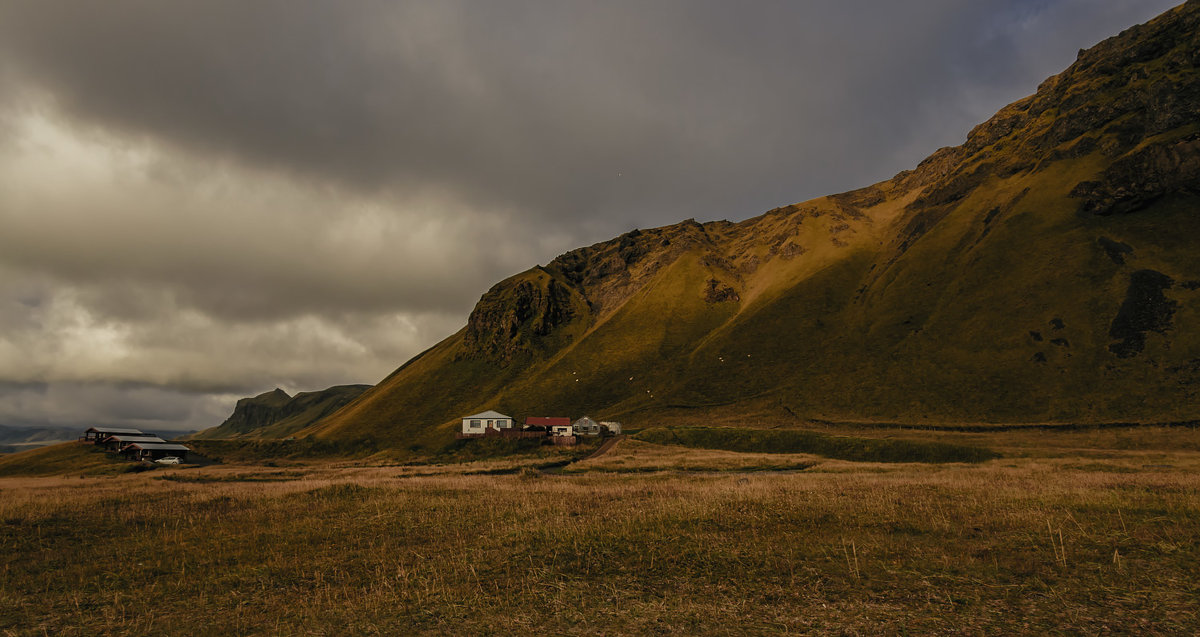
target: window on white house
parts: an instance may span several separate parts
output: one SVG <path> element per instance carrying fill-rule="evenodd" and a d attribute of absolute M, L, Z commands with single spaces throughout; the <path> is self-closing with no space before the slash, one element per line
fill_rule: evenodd
<path fill-rule="evenodd" d="M 473 428 L 479 428 L 481 425 L 481 421 L 479 420 L 471 420 L 469 425 Z"/>

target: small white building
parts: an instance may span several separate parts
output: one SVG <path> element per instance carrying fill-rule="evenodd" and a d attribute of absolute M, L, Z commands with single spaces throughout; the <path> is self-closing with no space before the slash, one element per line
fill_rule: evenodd
<path fill-rule="evenodd" d="M 621 423 L 614 421 L 600 421 L 600 425 L 602 433 L 606 433 L 609 435 L 621 435 Z"/>
<path fill-rule="evenodd" d="M 550 435 L 555 436 L 569 436 L 573 435 L 573 426 L 569 424 L 550 425 Z"/>
<path fill-rule="evenodd" d="M 491 410 L 462 418 L 462 434 L 483 434 L 489 429 L 501 430 L 506 429 L 511 429 L 513 426 L 513 418 Z"/>

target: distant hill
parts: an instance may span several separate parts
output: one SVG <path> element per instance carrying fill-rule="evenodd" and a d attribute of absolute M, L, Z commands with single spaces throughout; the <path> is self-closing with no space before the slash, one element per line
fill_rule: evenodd
<path fill-rule="evenodd" d="M 253 438 L 276 438 L 288 436 L 314 423 L 345 405 L 369 389 L 371 385 L 341 385 L 319 391 L 298 393 L 294 398 L 279 388 L 256 396 L 239 400 L 232 415 L 219 426 L 196 433 L 190 437 L 199 439 L 248 437 Z"/>
<path fill-rule="evenodd" d="M 876 185 L 773 210 L 742 223 L 693 221 L 633 232 L 564 255 L 499 283 L 482 296 L 463 329 L 397 369 L 371 391 L 300 433 L 324 437 L 371 437 L 405 446 L 443 441 L 461 415 L 492 408 L 511 415 L 589 415 L 643 425 L 673 423 L 782 424 L 817 420 L 922 423 L 1173 421 L 1200 418 L 1200 81 L 1200 3 L 1195 0 L 1080 53 L 1076 63 L 971 131 L 964 145 L 939 150 L 914 168 Z"/>
<path fill-rule="evenodd" d="M 94 476 L 119 474 L 127 470 L 131 465 L 115 454 L 105 453 L 102 448 L 91 445 L 81 445 L 72 441 L 53 444 L 32 448 L 23 448 L 20 453 L 0 454 L 0 477 L 25 476 L 61 475 L 65 474 Z"/>
<path fill-rule="evenodd" d="M 26 426 L 16 427 L 4 425 L 0 425 L 0 453 L 10 453 L 27 449 L 53 444 L 58 442 L 74 440 L 82 434 L 84 428 L 50 427 L 30 427 Z"/>

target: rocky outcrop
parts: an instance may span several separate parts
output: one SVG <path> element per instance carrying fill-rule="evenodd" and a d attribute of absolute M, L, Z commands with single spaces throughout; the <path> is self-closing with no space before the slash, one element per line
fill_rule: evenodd
<path fill-rule="evenodd" d="M 234 434 L 243 433 L 270 425 L 279 420 L 281 412 L 293 398 L 279 387 L 273 390 L 256 396 L 241 399 L 237 402 L 233 414 L 218 427 L 225 433 Z"/>
<path fill-rule="evenodd" d="M 705 291 L 705 301 L 710 304 L 739 301 L 740 297 L 735 288 L 716 279 L 710 279 L 706 282 Z"/>
<path fill-rule="evenodd" d="M 1043 162 L 1082 156 L 1097 149 L 1114 158 L 1135 149 L 1141 141 L 1200 120 L 1200 87 L 1193 79 L 1200 55 L 1200 2 L 1194 0 L 1148 23 L 1133 27 L 1079 54 L 1078 60 L 1063 72 L 1043 82 L 1035 94 L 1003 108 L 996 115 L 973 129 L 962 146 L 940 149 L 911 171 L 902 172 L 894 181 L 904 189 L 927 188 L 923 202 L 934 205 L 957 200 L 983 175 L 1007 176 L 1033 169 Z M 1167 147 L 1131 159 L 1127 167 L 1156 162 L 1186 159 L 1191 150 Z M 1117 208 L 1121 207 L 1119 186 L 1100 194 L 1089 211 L 1108 211 L 1106 195 L 1118 198 Z M 1080 196 L 1088 196 L 1088 188 L 1081 188 Z M 1137 194 L 1128 199 L 1137 206 Z"/>
<path fill-rule="evenodd" d="M 463 349 L 458 358 L 491 358 L 503 363 L 509 363 L 516 354 L 529 351 L 537 338 L 549 335 L 572 319 L 575 314 L 571 287 L 541 271 L 539 276 L 519 276 L 497 284 L 483 296 L 470 315 L 464 338 Z"/>
<path fill-rule="evenodd" d="M 1081 199 L 1080 212 L 1103 216 L 1136 212 L 1145 208 L 1165 196 L 1180 193 L 1200 193 L 1200 134 L 1195 134 L 1173 142 L 1152 144 L 1128 154 L 1113 162 L 1102 174 L 1102 179 L 1085 181 L 1075 187 L 1070 195 Z"/>
<path fill-rule="evenodd" d="M 695 248 L 713 246 L 714 240 L 709 232 L 731 224 L 724 222 L 698 223 L 693 218 L 674 225 L 646 230 L 634 230 L 615 239 L 570 251 L 554 259 L 546 266 L 546 270 L 559 275 L 571 283 L 585 300 L 593 313 L 599 316 L 618 306 L 644 283 L 684 253 Z"/>

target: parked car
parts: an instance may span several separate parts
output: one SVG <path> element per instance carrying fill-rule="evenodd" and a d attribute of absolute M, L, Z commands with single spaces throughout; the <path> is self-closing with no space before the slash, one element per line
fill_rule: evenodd
<path fill-rule="evenodd" d="M 171 456 L 167 456 L 156 460 L 155 462 L 159 464 L 170 465 L 177 465 L 183 463 L 179 457 Z"/>

